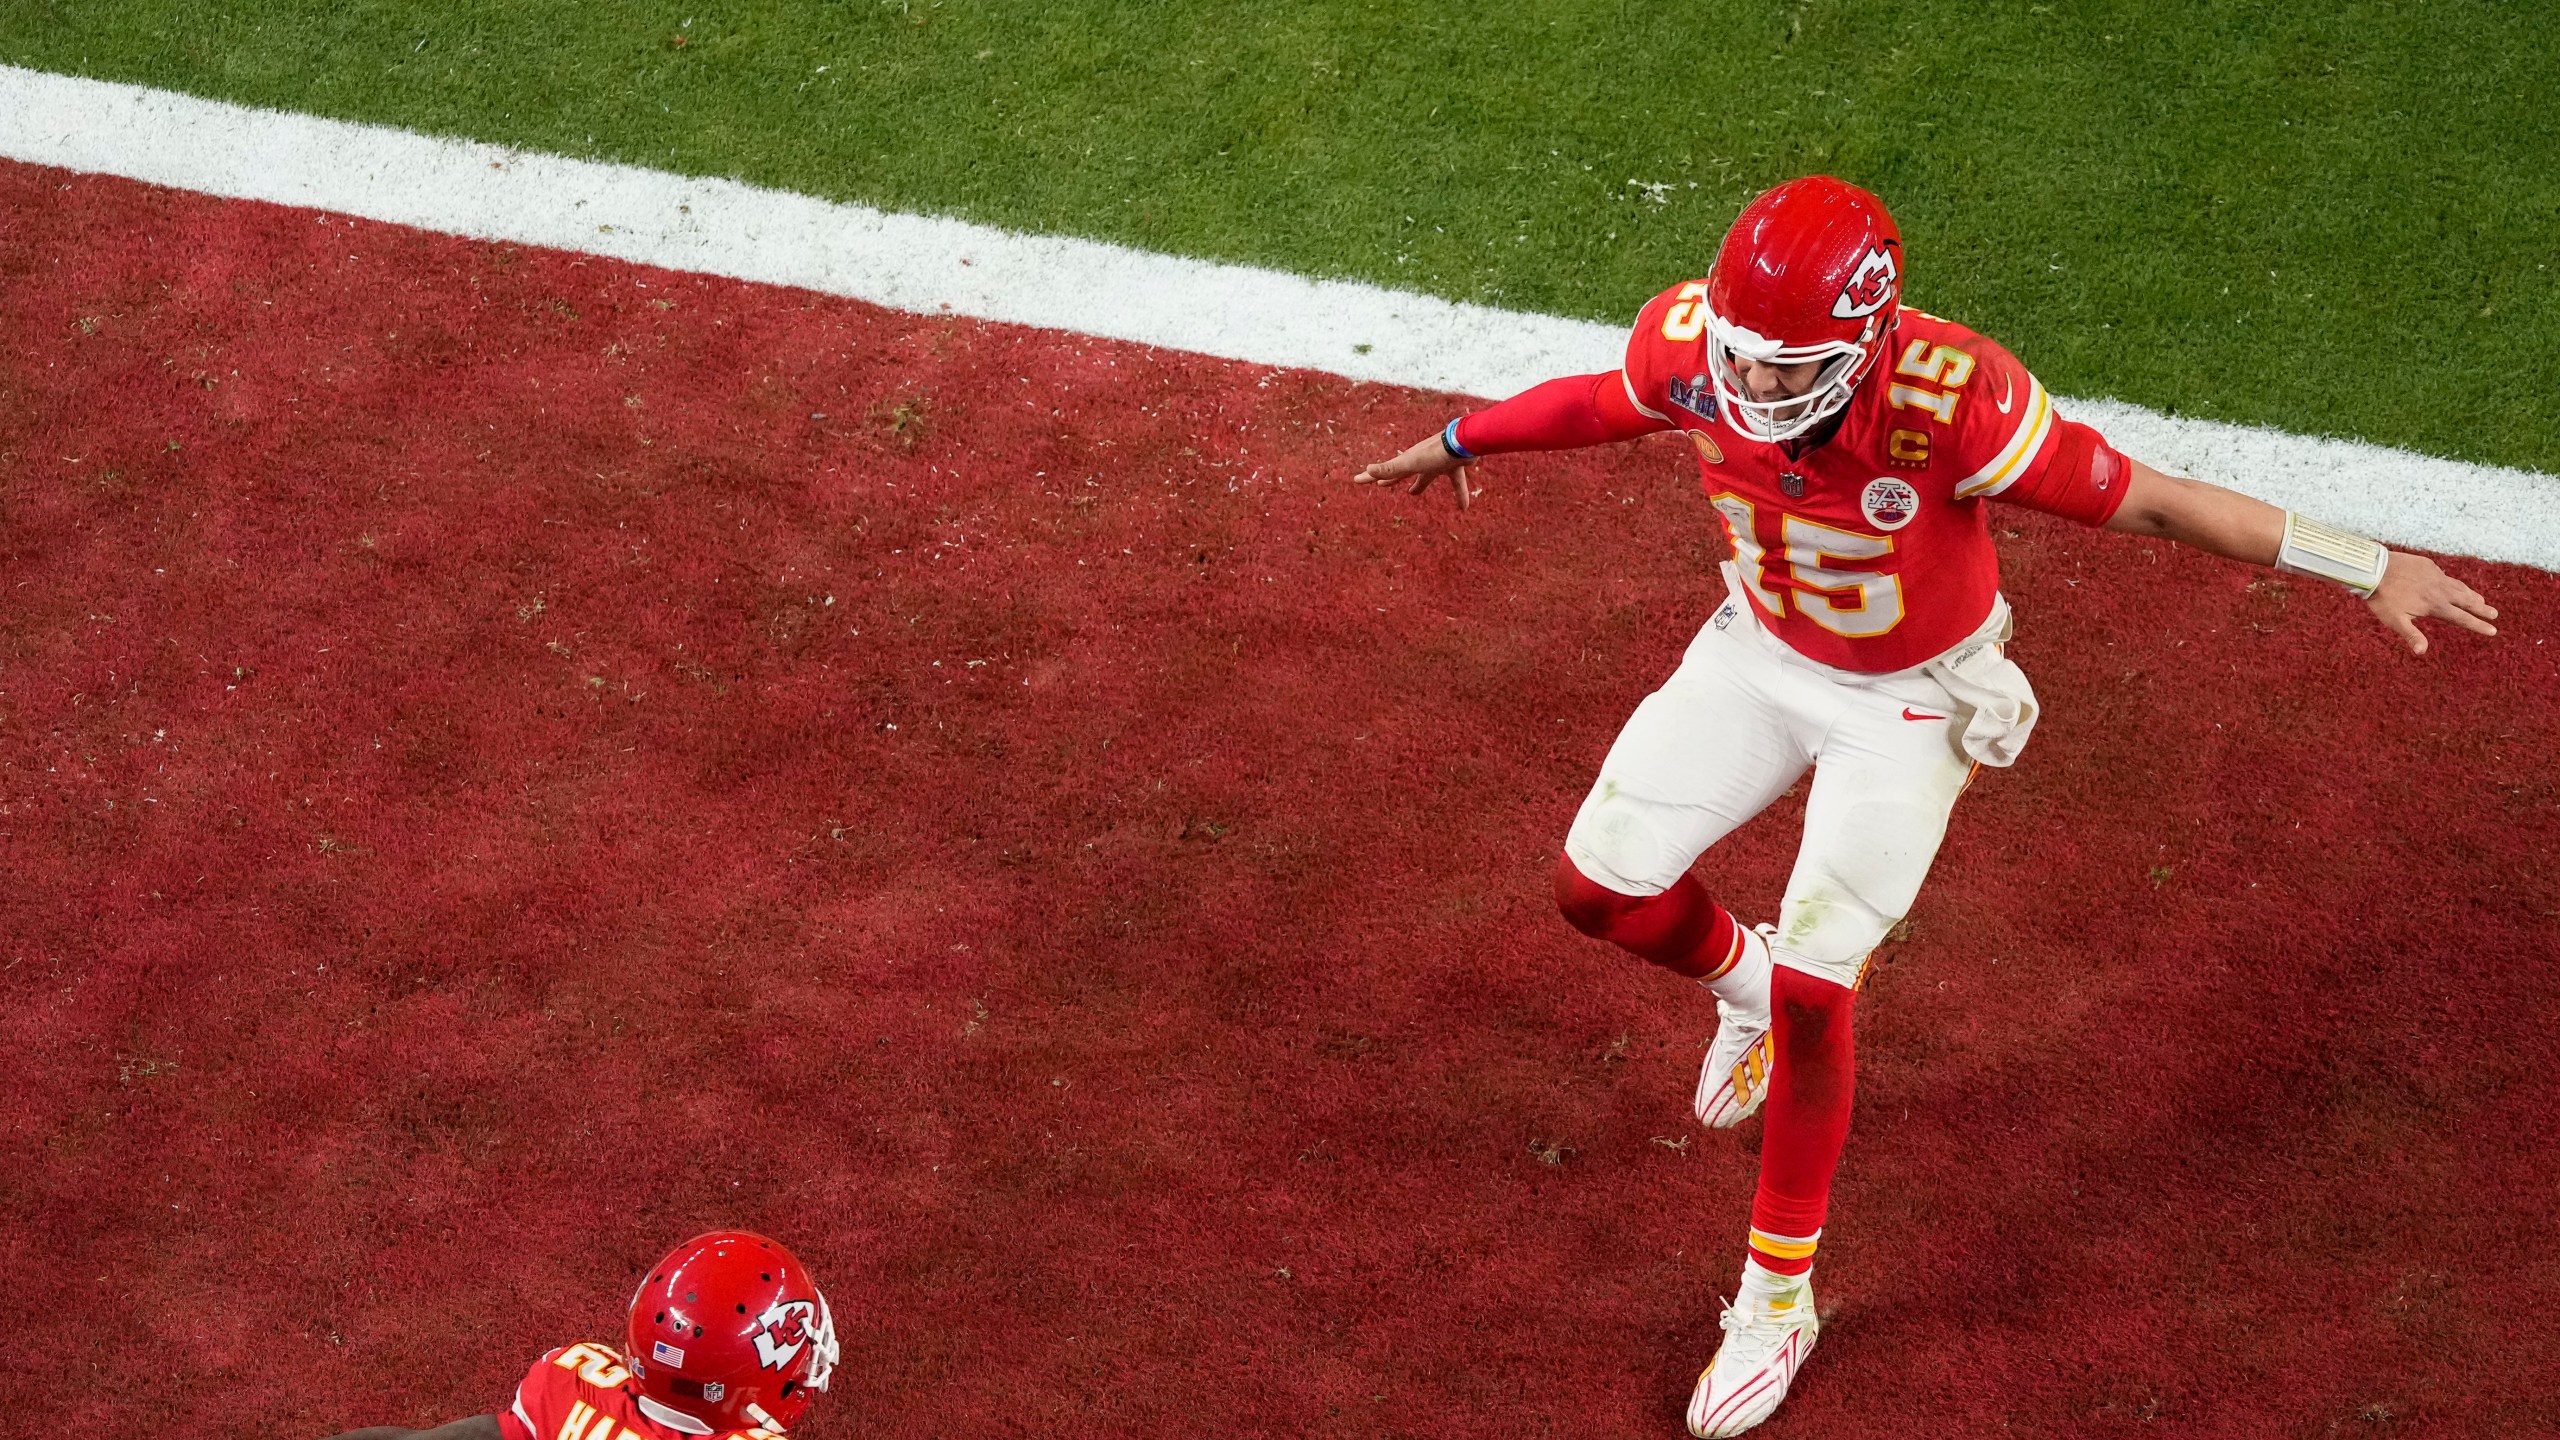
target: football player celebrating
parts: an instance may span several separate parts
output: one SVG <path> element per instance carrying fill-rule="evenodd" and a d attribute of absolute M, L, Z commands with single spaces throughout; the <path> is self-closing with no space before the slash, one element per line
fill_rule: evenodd
<path fill-rule="evenodd" d="M 687 1440 L 691 1437 L 772 1440 L 798 1424 L 839 1356 L 828 1305 L 800 1263 L 776 1241 L 744 1231 L 715 1231 L 686 1242 L 652 1268 L 631 1303 L 622 1351 L 589 1341 L 554 1349 L 533 1364 L 505 1412 L 475 1416 L 422 1432 L 385 1426 L 348 1432 L 335 1440 Z"/>
<path fill-rule="evenodd" d="M 2165 475 L 2118 453 L 2093 428 L 2061 418 L 2043 387 L 2004 349 L 1971 329 L 1900 305 L 1904 265 L 1897 229 L 1875 196 L 1827 176 L 1771 189 L 1741 212 L 1704 279 L 1672 286 L 1643 308 L 1618 371 L 1555 380 L 1468 416 L 1356 478 L 1422 493 L 1446 475 L 1462 508 L 1473 498 L 1471 463 L 1488 454 L 1586 446 L 1670 430 L 1686 432 L 1731 547 L 1725 601 L 1618 735 L 1568 833 L 1556 878 L 1557 904 L 1575 927 L 1707 986 L 1720 1016 L 1694 1101 L 1704 1124 L 1727 1128 L 1765 1107 L 1762 1159 L 1739 1291 L 1720 1319 L 1725 1335 L 1686 1412 L 1695 1436 L 1734 1436 L 1772 1414 L 1819 1334 L 1809 1278 L 1852 1105 L 1852 1001 L 1870 954 L 1910 906 L 1975 767 L 2013 762 L 2038 714 L 2028 680 L 2003 651 L 2011 629 L 1988 526 L 1989 501 L 2003 502 L 2341 584 L 2421 654 L 2423 617 L 2493 635 L 2494 608 L 2431 561 L 2212 485 Z M 1799 854 L 1775 925 L 1742 927 L 1689 871 L 1696 858 L 1786 790 L 1813 770 Z"/>

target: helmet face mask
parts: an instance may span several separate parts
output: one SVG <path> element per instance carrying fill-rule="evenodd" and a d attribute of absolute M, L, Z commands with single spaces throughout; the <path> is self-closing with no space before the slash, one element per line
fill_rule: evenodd
<path fill-rule="evenodd" d="M 1709 371 L 1728 424 L 1751 438 L 1771 442 L 1793 439 L 1812 431 L 1845 408 L 1886 347 L 1898 312 L 1901 275 L 1899 231 L 1876 197 L 1830 176 L 1813 176 L 1779 185 L 1751 202 L 1728 231 L 1710 272 L 1705 303 Z M 1743 382 L 1739 365 L 1745 361 L 1786 366 L 1818 361 L 1822 367 L 1801 394 L 1756 399 Z"/>
<path fill-rule="evenodd" d="M 840 1358 L 839 1347 L 830 1309 L 823 1295 L 817 1293 L 813 1287 L 812 1292 L 816 1297 L 818 1320 L 813 1332 L 811 1360 L 800 1386 L 811 1393 L 826 1392 L 832 1370 Z"/>
<path fill-rule="evenodd" d="M 1757 440 L 1775 442 L 1795 438 L 1816 428 L 1846 406 L 1873 359 L 1874 348 L 1843 341 L 1824 341 L 1808 346 L 1786 346 L 1727 321 L 1709 309 L 1709 373 L 1732 427 Z M 1804 391 L 1765 400 L 1753 398 L 1741 375 L 1738 359 L 1783 366 L 1818 362 L 1822 366 Z"/>

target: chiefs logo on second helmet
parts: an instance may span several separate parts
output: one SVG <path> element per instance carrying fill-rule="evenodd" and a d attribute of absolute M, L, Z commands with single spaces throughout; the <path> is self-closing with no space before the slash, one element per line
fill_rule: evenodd
<path fill-rule="evenodd" d="M 760 1327 L 753 1336 L 760 1363 L 766 1368 L 780 1370 L 788 1366 L 807 1345 L 816 1316 L 816 1305 L 807 1299 L 775 1302 L 758 1317 Z"/>
<path fill-rule="evenodd" d="M 1893 300 L 1898 273 L 1894 257 L 1888 249 L 1879 246 L 1870 250 L 1841 290 L 1832 309 L 1834 318 L 1847 319 L 1865 317 L 1881 310 Z"/>

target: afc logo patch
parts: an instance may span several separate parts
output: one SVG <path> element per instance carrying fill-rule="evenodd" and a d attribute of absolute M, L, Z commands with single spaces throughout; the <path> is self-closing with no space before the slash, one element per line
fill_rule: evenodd
<path fill-rule="evenodd" d="M 1905 481 L 1891 477 L 1879 477 L 1870 481 L 1861 495 L 1861 509 L 1868 521 L 1879 529 L 1890 532 L 1906 526 L 1916 515 L 1920 499 L 1916 490 Z"/>

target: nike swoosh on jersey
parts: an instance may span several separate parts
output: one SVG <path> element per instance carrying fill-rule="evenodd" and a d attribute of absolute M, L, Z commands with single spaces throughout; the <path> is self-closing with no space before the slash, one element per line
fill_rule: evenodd
<path fill-rule="evenodd" d="M 1997 410 L 2004 415 L 2010 413 L 2014 396 L 2014 379 L 2010 377 L 2004 377 L 2004 394 L 1996 405 Z"/>
<path fill-rule="evenodd" d="M 1902 711 L 1902 718 L 1911 721 L 1944 720 L 1949 716 L 1923 713 L 1916 712 L 1906 706 Z"/>

